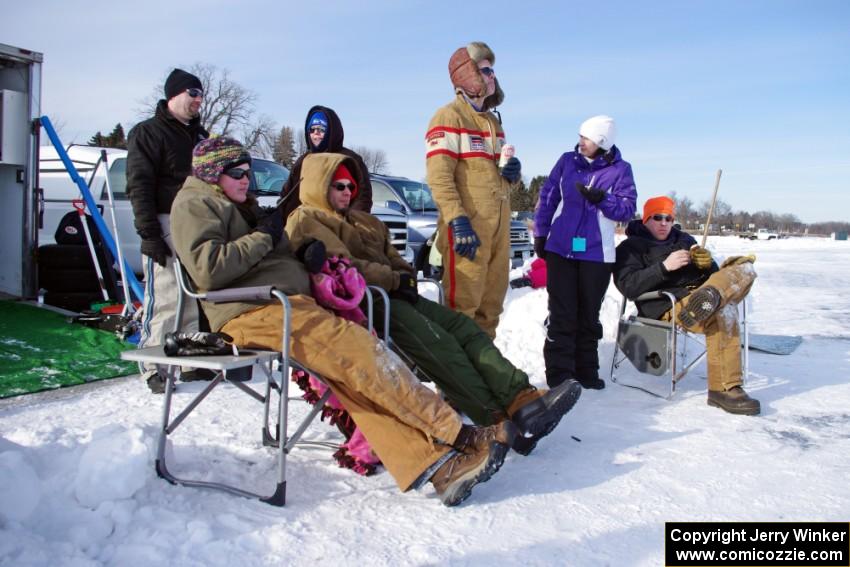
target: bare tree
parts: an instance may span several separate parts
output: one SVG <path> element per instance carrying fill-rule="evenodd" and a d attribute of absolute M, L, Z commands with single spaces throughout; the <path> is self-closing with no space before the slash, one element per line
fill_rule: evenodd
<path fill-rule="evenodd" d="M 276 126 L 273 120 L 266 115 L 262 115 L 251 124 L 242 127 L 242 131 L 241 140 L 250 153 L 259 157 L 272 158 L 277 141 L 277 136 L 275 133 Z"/>
<path fill-rule="evenodd" d="M 295 132 L 294 138 L 295 150 L 295 156 L 301 156 L 307 153 L 308 149 L 305 135 L 305 131 L 302 129 L 300 129 Z"/>
<path fill-rule="evenodd" d="M 378 149 L 374 149 L 374 150 L 364 146 L 357 146 L 352 149 L 360 155 L 366 165 L 369 173 L 384 174 L 388 171 L 389 164 L 384 150 Z"/>
<path fill-rule="evenodd" d="M 278 135 L 274 146 L 273 159 L 277 162 L 282 164 L 291 169 L 296 158 L 294 139 L 294 134 L 292 128 L 288 126 L 283 126 Z"/>

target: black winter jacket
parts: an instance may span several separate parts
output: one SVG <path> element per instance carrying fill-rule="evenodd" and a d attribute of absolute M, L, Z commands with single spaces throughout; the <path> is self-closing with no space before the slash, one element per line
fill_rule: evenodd
<path fill-rule="evenodd" d="M 308 151 L 300 157 L 293 165 L 290 176 L 281 191 L 282 209 L 284 220 L 301 204 L 299 187 L 301 179 L 301 169 L 304 158 L 311 153 L 329 152 L 342 154 L 352 158 L 356 163 L 358 171 L 351 171 L 357 182 L 358 190 L 350 205 L 351 209 L 370 213 L 372 206 L 372 188 L 367 166 L 359 154 L 343 146 L 344 132 L 340 119 L 333 109 L 324 106 L 316 105 L 309 110 L 306 116 L 304 134 L 306 139 Z M 309 135 L 308 122 L 312 114 L 317 111 L 322 111 L 328 116 L 328 130 L 326 134 L 326 143 L 321 151 L 313 148 Z"/>
<path fill-rule="evenodd" d="M 127 181 L 126 191 L 133 208 L 136 230 L 143 240 L 161 237 L 161 228 L 156 214 L 170 214 L 171 206 L 175 196 L 187 177 L 191 175 L 192 151 L 198 142 L 208 137 L 208 132 L 201 127 L 199 116 L 192 120 L 189 125 L 184 125 L 170 113 L 165 100 L 159 100 L 154 116 L 136 125 L 128 134 L 128 149 L 126 173 Z"/>
<path fill-rule="evenodd" d="M 669 273 L 661 264 L 673 252 L 679 250 L 688 250 L 697 243 L 693 237 L 675 227 L 664 241 L 657 240 L 643 224 L 641 220 L 632 220 L 625 231 L 628 238 L 617 246 L 614 273 L 614 282 L 619 291 L 626 297 L 632 300 L 644 293 L 658 290 L 672 292 L 678 300 L 686 297 L 691 291 L 706 281 L 710 275 L 718 270 L 717 264 L 713 262 L 710 270 L 699 270 L 692 263 Z M 665 297 L 641 302 L 637 305 L 639 316 L 658 319 L 670 308 L 669 300 Z"/>

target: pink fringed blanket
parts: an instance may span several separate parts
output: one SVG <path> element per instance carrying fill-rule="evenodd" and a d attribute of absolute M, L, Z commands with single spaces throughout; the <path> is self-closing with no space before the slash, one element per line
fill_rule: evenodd
<path fill-rule="evenodd" d="M 334 312 L 339 316 L 358 324 L 365 324 L 367 319 L 358 306 L 365 295 L 366 285 L 365 279 L 350 263 L 349 259 L 333 256 L 326 261 L 320 273 L 311 275 L 311 284 L 312 294 L 318 304 Z M 359 474 L 367 476 L 373 474 L 380 461 L 372 450 L 367 440 L 335 395 L 331 394 L 322 411 L 322 420 L 329 418 L 330 425 L 336 425 L 347 439 L 333 455 L 341 467 L 352 469 Z M 312 376 L 298 369 L 292 373 L 292 378 L 304 392 L 303 399 L 314 405 L 326 392 L 327 386 Z"/>

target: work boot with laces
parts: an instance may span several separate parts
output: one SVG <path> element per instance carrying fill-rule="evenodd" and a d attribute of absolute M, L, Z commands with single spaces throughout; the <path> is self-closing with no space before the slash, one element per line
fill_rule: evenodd
<path fill-rule="evenodd" d="M 443 504 L 447 506 L 458 505 L 470 495 L 473 487 L 490 479 L 502 465 L 505 456 L 516 433 L 515 428 L 510 422 L 506 421 L 489 427 L 482 427 L 463 425 L 457 439 L 453 445 L 456 451 L 433 475 L 430 479 Z"/>
<path fill-rule="evenodd" d="M 548 390 L 538 390 L 533 387 L 529 387 L 518 394 L 508 409 L 508 413 L 512 421 L 524 435 L 518 436 L 512 446 L 514 450 L 523 455 L 528 455 L 535 447 L 538 441 L 553 431 L 566 413 L 571 410 L 581 395 L 581 385 L 574 380 L 570 379 Z"/>
<path fill-rule="evenodd" d="M 736 386 L 725 391 L 709 391 L 707 401 L 708 405 L 720 408 L 729 413 L 741 415 L 758 415 L 760 412 L 760 403 L 758 400 L 751 398 L 741 386 Z"/>

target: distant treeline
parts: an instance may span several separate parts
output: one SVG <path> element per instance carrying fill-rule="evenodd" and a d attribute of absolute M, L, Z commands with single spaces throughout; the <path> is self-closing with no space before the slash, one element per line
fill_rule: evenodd
<path fill-rule="evenodd" d="M 779 214 L 769 211 L 758 211 L 753 213 L 733 210 L 732 206 L 718 198 L 712 217 L 712 224 L 715 229 L 737 232 L 749 232 L 759 228 L 768 228 L 783 234 L 798 234 L 829 235 L 834 232 L 850 232 L 850 223 L 837 221 L 806 224 L 793 214 Z M 696 206 L 690 198 L 678 196 L 675 191 L 667 193 L 677 204 L 676 211 L 677 221 L 685 229 L 699 229 L 705 222 L 710 206 L 710 200 Z M 523 183 L 512 192 L 511 200 L 512 211 L 533 211 L 541 188 L 548 176 L 534 176 L 527 187 Z"/>

